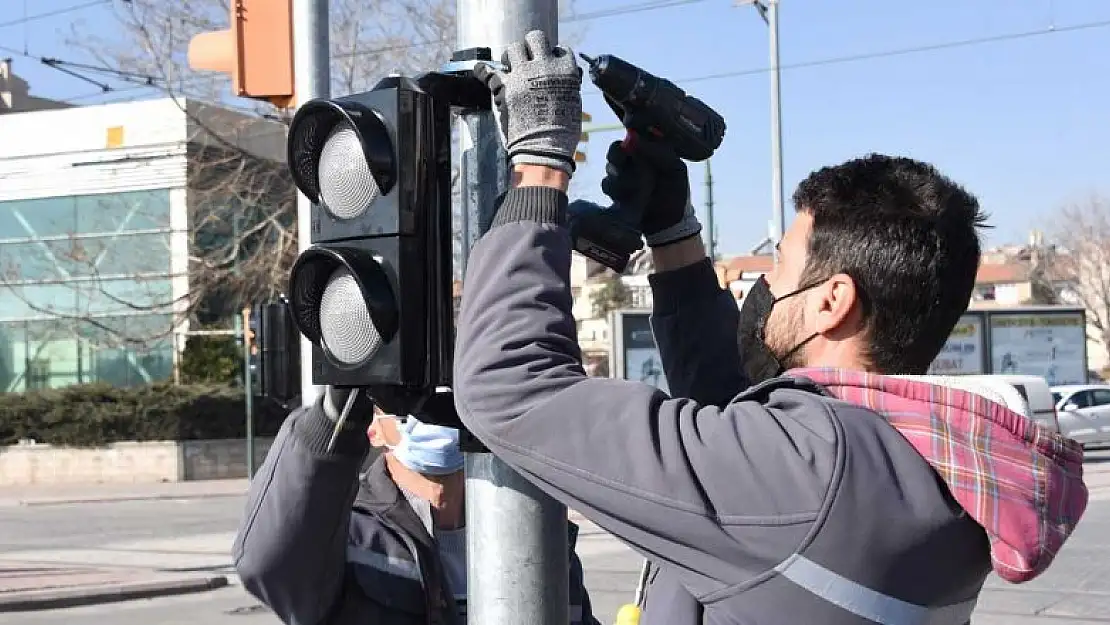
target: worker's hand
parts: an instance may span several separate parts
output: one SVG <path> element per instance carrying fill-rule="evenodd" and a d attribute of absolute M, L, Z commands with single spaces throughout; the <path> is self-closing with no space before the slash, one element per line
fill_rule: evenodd
<path fill-rule="evenodd" d="M 649 247 L 668 245 L 698 235 L 702 227 L 690 202 L 689 185 L 686 165 L 667 144 L 638 137 L 628 147 L 618 141 L 611 145 L 607 157 L 606 176 L 602 182 L 602 191 L 620 205 L 639 207 L 642 212 L 639 227 Z"/>
<path fill-rule="evenodd" d="M 497 70 L 485 63 L 478 63 L 474 71 L 475 76 L 484 82 L 492 93 L 497 110 L 502 137 L 513 165 L 531 164 L 552 167 L 573 175 L 575 149 L 581 138 L 581 81 L 582 73 L 570 48 L 550 46 L 546 34 L 538 30 L 527 33 L 524 41 L 510 43 L 503 56 L 504 71 Z"/>
<path fill-rule="evenodd" d="M 372 422 L 374 415 L 374 403 L 363 387 L 326 386 L 323 402 L 324 413 L 334 422 L 338 420 L 350 398 L 354 396 L 353 403 L 344 424 L 344 428 L 358 428 L 365 429 Z"/>

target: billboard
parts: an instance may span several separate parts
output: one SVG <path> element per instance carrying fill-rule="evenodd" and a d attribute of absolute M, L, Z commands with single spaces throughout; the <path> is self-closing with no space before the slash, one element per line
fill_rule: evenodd
<path fill-rule="evenodd" d="M 1033 311 L 991 313 L 990 319 L 991 365 L 992 373 L 1035 375 L 1044 377 L 1049 385 L 1080 384 L 1087 382 L 1086 341 L 1086 320 L 1083 310 L 1067 310 L 1061 311 L 1039 310 Z"/>
<path fill-rule="evenodd" d="M 987 361 L 986 335 L 984 325 L 984 317 L 979 313 L 967 313 L 961 317 L 941 351 L 928 370 L 929 375 L 973 375 L 986 373 Z"/>
<path fill-rule="evenodd" d="M 611 313 L 612 348 L 613 352 L 611 359 L 613 377 L 643 382 L 657 387 L 669 394 L 669 390 L 663 370 L 659 352 L 656 346 L 650 324 L 650 313 L 646 311 L 626 310 Z"/>

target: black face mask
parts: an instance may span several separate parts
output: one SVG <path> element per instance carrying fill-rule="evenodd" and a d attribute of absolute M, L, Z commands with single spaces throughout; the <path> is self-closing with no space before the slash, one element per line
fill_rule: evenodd
<path fill-rule="evenodd" d="M 780 359 L 765 342 L 765 327 L 776 303 L 816 287 L 819 283 L 800 288 L 777 298 L 773 295 L 765 278 L 761 276 L 745 298 L 740 310 L 738 330 L 738 342 L 744 370 L 752 385 L 780 375 L 784 370 L 783 363 L 818 335 L 816 332 L 792 348 Z"/>

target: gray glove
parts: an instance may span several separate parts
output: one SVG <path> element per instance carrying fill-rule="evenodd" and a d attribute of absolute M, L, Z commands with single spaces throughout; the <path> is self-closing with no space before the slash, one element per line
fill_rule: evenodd
<path fill-rule="evenodd" d="M 485 63 L 478 63 L 473 74 L 491 90 L 497 110 L 503 140 L 512 164 L 532 164 L 558 168 L 572 175 L 575 167 L 573 156 L 581 135 L 581 85 L 582 73 L 570 48 L 550 46 L 545 33 L 537 30 L 527 33 L 525 41 L 510 43 L 501 60 L 506 69 L 500 71 Z"/>

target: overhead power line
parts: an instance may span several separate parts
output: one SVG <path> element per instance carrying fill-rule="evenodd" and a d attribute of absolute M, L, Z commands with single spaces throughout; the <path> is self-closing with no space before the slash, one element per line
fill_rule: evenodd
<path fill-rule="evenodd" d="M 3 28 L 25 24 L 34 21 L 78 11 L 95 6 L 107 4 L 112 0 L 93 0 L 84 3 L 32 15 L 28 15 L 18 19 L 4 22 L 0 22 L 0 28 Z"/>
<path fill-rule="evenodd" d="M 953 49 L 1019 40 L 1044 36 L 1110 27 L 1110 19 L 1064 26 L 1047 27 L 1042 29 L 1018 32 L 902 48 L 817 59 L 792 63 L 784 63 L 780 65 L 780 70 L 798 69 L 840 64 Z M 771 67 L 762 67 L 749 69 L 708 74 L 679 79 L 675 82 L 685 83 L 706 81 L 741 77 L 771 72 Z"/>
<path fill-rule="evenodd" d="M 1110 19 L 1062 26 L 1054 26 L 1038 29 L 892 49 L 829 57 L 783 64 L 779 67 L 782 71 L 867 61 L 893 57 L 936 52 L 946 50 L 1008 42 L 1059 34 L 1064 34 L 1110 27 Z M 681 84 L 744 77 L 771 72 L 770 66 L 756 68 L 699 75 L 681 78 L 674 81 Z M 637 7 L 639 11 L 672 6 L 678 1 L 687 4 L 705 0 L 671 0 L 671 2 L 634 5 L 621 9 L 628 12 Z M 345 55 L 333 55 L 333 58 L 385 52 L 424 44 L 404 44 L 396 47 L 359 51 Z M 4 50 L 23 56 L 27 56 L 17 50 L 0 45 L 0 50 Z M 129 81 L 146 80 L 135 75 L 120 76 Z M 126 91 L 145 88 L 141 86 L 122 89 L 112 89 L 112 91 Z M 97 94 L 89 94 L 76 99 L 92 98 Z M 588 95 L 597 95 L 597 90 L 584 92 Z M 107 68 L 99 68 L 106 72 L 112 72 Z"/>
<path fill-rule="evenodd" d="M 708 0 L 656 0 L 652 2 L 645 2 L 625 5 L 602 10 L 573 14 L 559 21 L 563 23 L 570 23 L 583 22 L 636 13 L 684 6 L 706 2 Z M 426 46 L 439 45 L 450 43 L 450 39 L 429 39 L 413 42 L 407 42 L 334 54 L 332 58 L 348 58 L 381 54 Z"/>

